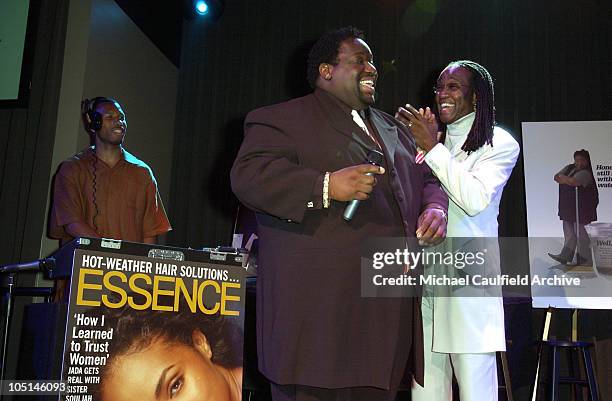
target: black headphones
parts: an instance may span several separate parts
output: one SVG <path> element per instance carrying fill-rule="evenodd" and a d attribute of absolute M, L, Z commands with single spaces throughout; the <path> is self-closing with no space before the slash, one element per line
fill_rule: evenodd
<path fill-rule="evenodd" d="M 82 115 L 87 117 L 83 119 L 88 132 L 94 133 L 101 129 L 102 125 L 102 115 L 98 112 L 96 110 L 97 105 L 101 103 L 114 103 L 115 101 L 111 99 L 104 97 L 96 97 L 92 99 L 84 99 L 81 103 Z"/>

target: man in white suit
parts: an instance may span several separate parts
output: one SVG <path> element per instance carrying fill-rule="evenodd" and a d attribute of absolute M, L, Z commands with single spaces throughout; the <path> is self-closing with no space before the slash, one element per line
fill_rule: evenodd
<path fill-rule="evenodd" d="M 485 237 L 497 237 L 499 205 L 503 190 L 519 155 L 519 145 L 508 132 L 495 125 L 493 80 L 485 68 L 473 61 L 454 61 L 441 72 L 434 90 L 439 121 L 446 125 L 446 130 L 439 134 L 435 117 L 429 109 L 419 111 L 409 105 L 399 108 L 396 117 L 409 127 L 426 162 L 440 181 L 450 199 L 448 215 L 448 238 L 467 238 L 483 237 L 475 242 L 487 243 Z M 462 401 L 498 400 L 496 356 L 495 351 L 505 350 L 503 299 L 499 296 L 462 297 L 455 294 L 451 297 L 424 296 L 423 301 L 423 313 L 425 365 L 424 387 L 414 383 L 412 393 L 412 401 L 446 401 L 452 398 L 452 373 L 454 369 Z M 489 251 L 487 266 L 488 274 L 499 274 L 499 253 Z"/>

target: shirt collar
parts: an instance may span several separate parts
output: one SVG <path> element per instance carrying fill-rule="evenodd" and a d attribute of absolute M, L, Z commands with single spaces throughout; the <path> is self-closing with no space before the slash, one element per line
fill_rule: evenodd
<path fill-rule="evenodd" d="M 321 88 L 316 88 L 315 91 L 318 96 L 323 96 L 327 98 L 332 102 L 336 104 L 340 109 L 348 115 L 352 115 L 353 109 L 347 105 L 331 93 Z M 359 114 L 364 113 L 369 118 L 370 108 L 369 106 L 362 110 L 356 110 Z"/>
<path fill-rule="evenodd" d="M 451 136 L 458 136 L 467 135 L 469 132 L 473 123 L 475 119 L 475 112 L 472 112 L 459 119 L 451 124 L 447 125 L 447 134 Z"/>
<path fill-rule="evenodd" d="M 118 163 L 130 163 L 136 165 L 141 165 L 143 161 L 141 161 L 132 154 L 126 150 L 122 145 L 121 148 L 121 158 Z M 94 159 L 96 156 L 95 152 L 95 148 L 93 145 L 86 149 L 85 155 L 89 158 Z"/>

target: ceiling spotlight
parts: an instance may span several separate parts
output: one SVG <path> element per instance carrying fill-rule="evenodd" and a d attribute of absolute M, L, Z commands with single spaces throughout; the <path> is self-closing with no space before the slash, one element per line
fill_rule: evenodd
<path fill-rule="evenodd" d="M 206 1 L 202 0 L 198 0 L 194 2 L 195 9 L 197 14 L 202 15 L 206 15 L 209 11 L 209 7 Z"/>
<path fill-rule="evenodd" d="M 186 17 L 190 19 L 196 17 L 203 17 L 207 19 L 215 21 L 219 19 L 223 12 L 225 7 L 225 0 L 184 0 L 185 9 L 187 12 Z"/>

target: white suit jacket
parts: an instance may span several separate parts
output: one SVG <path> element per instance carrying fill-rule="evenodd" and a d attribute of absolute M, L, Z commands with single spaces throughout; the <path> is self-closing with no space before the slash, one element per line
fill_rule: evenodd
<path fill-rule="evenodd" d="M 457 237 L 497 237 L 499 205 L 504 187 L 511 173 L 520 152 L 518 143 L 508 132 L 499 127 L 494 127 L 493 146 L 485 145 L 469 155 L 461 149 L 475 118 L 475 113 L 471 113 L 447 127 L 445 145 L 438 144 L 426 154 L 425 160 L 440 181 L 450 200 L 449 204 L 447 238 Z M 478 353 L 505 350 L 503 299 L 499 297 L 434 297 L 434 318 L 433 351 L 449 353 Z M 496 245 L 494 249 L 488 249 L 487 269 L 500 273 L 499 250 Z"/>

